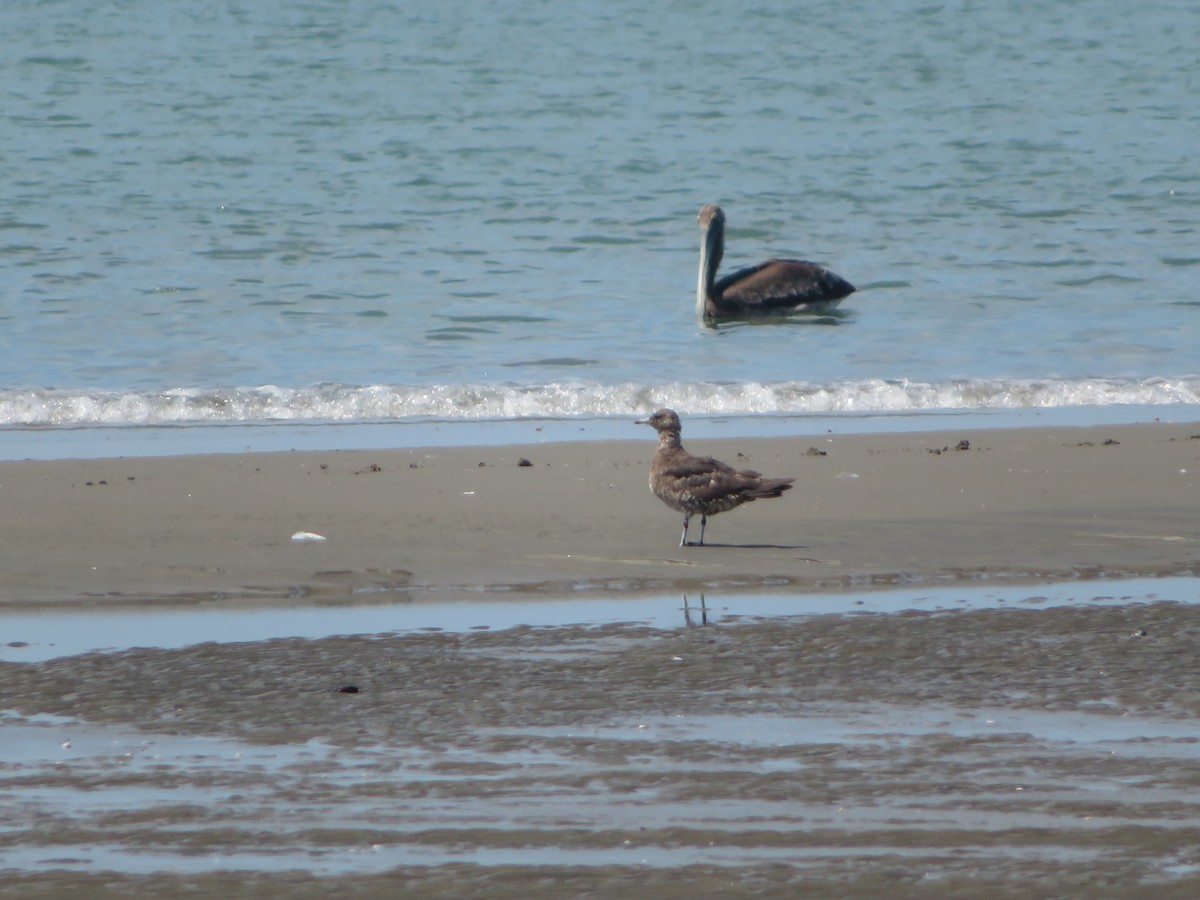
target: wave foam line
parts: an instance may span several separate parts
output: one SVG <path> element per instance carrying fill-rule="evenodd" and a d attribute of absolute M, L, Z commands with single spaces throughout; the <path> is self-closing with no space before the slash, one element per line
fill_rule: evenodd
<path fill-rule="evenodd" d="M 1056 380 L 1052 379 L 969 379 L 938 382 L 875 379 L 819 385 L 805 382 L 765 383 L 676 383 L 657 385 L 552 384 L 536 386 L 474 385 L 403 386 L 395 385 L 352 386 L 328 384 L 293 389 L 271 385 L 225 389 L 179 388 L 155 392 L 77 391 L 65 389 L 0 390 L 0 426 L 61 426 L 295 422 L 561 418 L 584 416 L 639 415 L 666 405 L 688 414 L 781 414 L 874 413 L 1124 405 L 1200 404 L 1200 375 L 1177 378 Z"/>

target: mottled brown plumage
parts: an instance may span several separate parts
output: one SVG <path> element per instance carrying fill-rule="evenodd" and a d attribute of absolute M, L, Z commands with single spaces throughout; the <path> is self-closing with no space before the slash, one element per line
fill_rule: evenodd
<path fill-rule="evenodd" d="M 700 210 L 698 217 L 702 235 L 697 294 L 697 312 L 706 322 L 728 317 L 757 316 L 834 308 L 843 298 L 855 291 L 855 287 L 846 280 L 814 263 L 796 259 L 770 259 L 756 265 L 741 269 L 717 279 L 716 274 L 723 256 L 725 215 L 719 206 L 708 204 Z"/>
<path fill-rule="evenodd" d="M 636 424 L 650 424 L 659 434 L 658 446 L 650 469 L 649 484 L 653 493 L 669 507 L 684 513 L 683 530 L 679 547 L 686 546 L 689 522 L 693 514 L 701 513 L 701 534 L 697 545 L 703 546 L 707 516 L 720 513 L 757 499 L 778 497 L 792 486 L 794 478 L 764 478 L 760 473 L 750 470 L 737 470 L 711 457 L 697 457 L 687 452 L 680 443 L 681 425 L 678 415 L 672 409 L 661 409 L 646 420 L 638 420 Z"/>

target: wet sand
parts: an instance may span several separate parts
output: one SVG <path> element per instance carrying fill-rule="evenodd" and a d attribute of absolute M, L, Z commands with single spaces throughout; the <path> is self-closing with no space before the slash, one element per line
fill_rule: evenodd
<path fill-rule="evenodd" d="M 282 454 L 0 465 L 5 581 L 0 591 L 9 611 L 203 601 L 212 614 L 266 601 L 288 606 L 355 601 L 668 591 L 690 594 L 690 615 L 671 628 L 636 623 L 419 632 L 203 643 L 171 649 L 127 649 L 0 666 L 0 897 L 267 896 L 565 897 L 1194 896 L 1200 881 L 1199 821 L 1200 607 L 1191 577 L 1163 580 L 1164 590 L 1123 595 L 1119 574 L 1195 574 L 1200 427 L 1157 424 L 1133 427 L 695 442 L 691 449 L 799 480 L 792 494 L 710 520 L 710 548 L 677 548 L 679 518 L 651 497 L 644 483 L 652 441 L 383 453 Z M 947 585 L 966 594 L 1007 584 L 1006 607 L 855 614 L 856 593 L 893 583 Z M 801 593 L 823 587 L 845 592 L 844 613 L 764 619 L 699 614 L 699 591 L 735 611 L 739 591 Z M 1076 579 L 1079 602 L 1048 607 L 1033 581 Z M 326 534 L 325 544 L 292 544 L 299 529 Z"/>
<path fill-rule="evenodd" d="M 663 630 L 634 624 L 229 643 L 68 657 L 37 664 L 0 664 L 0 692 L 15 710 L 0 723 L 7 745 L 0 795 L 0 891 L 22 896 L 319 896 L 350 891 L 362 896 L 842 896 L 1190 897 L 1200 881 L 1199 817 L 1200 605 L 1163 602 L 1039 609 L 1033 594 L 1013 609 L 736 621 Z"/>
<path fill-rule="evenodd" d="M 0 462 L 0 536 L 4 573 L 0 603 L 279 599 L 349 599 L 367 594 L 477 596 L 482 592 L 564 594 L 588 591 L 806 590 L 933 579 L 1072 577 L 1112 574 L 1175 574 L 1195 569 L 1200 538 L 1200 423 L 840 436 L 829 434 L 764 439 L 689 441 L 688 449 L 770 474 L 795 476 L 797 488 L 780 499 L 755 502 L 710 520 L 706 547 L 676 547 L 682 518 L 649 494 L 645 479 L 654 444 L 649 428 L 629 426 L 641 441 L 367 452 L 230 454 L 199 457 Z M 322 544 L 294 543 L 297 531 L 322 535 Z"/>

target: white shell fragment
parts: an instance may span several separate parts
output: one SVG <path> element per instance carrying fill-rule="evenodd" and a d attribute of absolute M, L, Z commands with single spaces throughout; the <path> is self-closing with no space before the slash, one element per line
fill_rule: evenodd
<path fill-rule="evenodd" d="M 317 533 L 305 531 L 300 531 L 295 533 L 291 536 L 291 540 L 296 543 L 319 543 L 326 542 L 327 538 Z"/>

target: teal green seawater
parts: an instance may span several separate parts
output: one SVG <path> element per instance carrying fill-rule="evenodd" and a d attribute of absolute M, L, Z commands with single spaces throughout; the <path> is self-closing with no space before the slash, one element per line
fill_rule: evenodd
<path fill-rule="evenodd" d="M 0 7 L 0 184 L 0 426 L 611 415 L 669 403 L 691 413 L 852 412 L 1200 402 L 1200 181 L 1194 150 L 1200 143 L 1200 8 L 1182 0 L 1002 3 L 761 2 L 739 10 L 717 2 L 501 4 L 350 2 L 180 4 L 125 0 L 94 9 L 54 0 Z M 693 316 L 699 206 L 720 202 L 729 218 L 727 269 L 775 255 L 816 259 L 859 287 L 834 314 L 706 329 Z"/>

